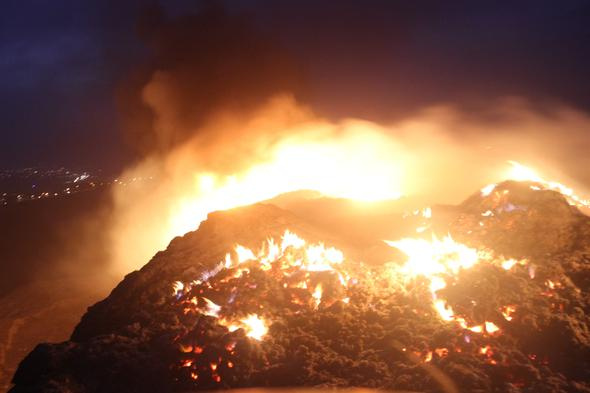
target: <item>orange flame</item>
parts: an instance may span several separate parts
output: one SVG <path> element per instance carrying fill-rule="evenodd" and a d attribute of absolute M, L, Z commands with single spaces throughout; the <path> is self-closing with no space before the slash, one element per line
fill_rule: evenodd
<path fill-rule="evenodd" d="M 235 260 L 230 253 L 226 254 L 224 260 L 211 270 L 203 273 L 201 279 L 186 284 L 177 281 L 173 283 L 174 295 L 178 298 L 187 297 L 179 301 L 185 306 L 186 312 L 197 311 L 204 315 L 218 318 L 217 322 L 232 332 L 243 328 L 247 336 L 257 340 L 262 340 L 269 330 L 267 321 L 258 314 L 250 314 L 243 318 L 229 317 L 222 306 L 205 297 L 201 296 L 202 302 L 190 294 L 193 287 L 202 285 L 212 288 L 209 280 L 225 269 L 235 269 L 230 273 L 229 278 L 237 278 L 250 272 L 250 268 L 255 266 L 264 272 L 273 269 L 273 274 L 278 273 L 282 274 L 283 288 L 297 288 L 307 290 L 314 309 L 317 309 L 322 301 L 323 295 L 322 283 L 313 283 L 309 280 L 313 272 L 329 272 L 337 278 L 339 283 L 345 288 L 348 284 L 349 274 L 341 268 L 345 258 L 341 250 L 331 247 L 326 247 L 323 243 L 309 244 L 287 229 L 282 236 L 280 244 L 270 237 L 257 253 L 241 245 L 235 245 Z M 300 299 L 293 299 L 294 304 L 303 304 Z M 349 303 L 349 297 L 343 297 L 342 302 Z M 219 282 L 227 282 L 227 275 Z M 298 271 L 306 274 L 301 275 L 293 274 Z M 220 304 L 230 304 L 232 300 Z"/>
<path fill-rule="evenodd" d="M 440 240 L 434 234 L 431 241 L 418 238 L 405 238 L 395 241 L 384 241 L 389 245 L 400 250 L 407 256 L 407 261 L 400 267 L 393 270 L 394 277 L 399 277 L 403 280 L 408 280 L 420 276 L 429 280 L 429 288 L 432 295 L 433 308 L 442 320 L 449 322 L 453 321 L 457 323 L 464 329 L 477 333 L 497 334 L 501 329 L 491 321 L 486 321 L 480 325 L 471 325 L 463 318 L 457 315 L 444 299 L 439 298 L 436 292 L 447 287 L 446 278 L 455 276 L 462 270 L 469 269 L 482 261 L 498 264 L 505 269 L 509 269 L 517 263 L 524 264 L 526 261 L 495 259 L 489 251 L 477 250 L 457 242 L 449 235 Z"/>
<path fill-rule="evenodd" d="M 506 177 L 511 180 L 524 181 L 528 181 L 537 183 L 542 187 L 536 186 L 531 186 L 532 190 L 546 189 L 556 191 L 565 196 L 569 204 L 575 206 L 582 208 L 590 208 L 590 200 L 582 198 L 574 193 L 574 190 L 556 181 L 549 181 L 540 176 L 536 171 L 515 161 L 507 161 L 512 166 Z"/>

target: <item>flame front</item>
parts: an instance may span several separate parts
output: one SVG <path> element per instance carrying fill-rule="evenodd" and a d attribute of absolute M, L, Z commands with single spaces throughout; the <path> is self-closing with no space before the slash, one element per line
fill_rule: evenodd
<path fill-rule="evenodd" d="M 211 319 L 212 323 L 226 330 L 228 334 L 225 357 L 216 355 L 216 363 L 206 363 L 205 359 L 212 358 L 206 340 L 203 342 L 189 330 L 184 334 L 177 337 L 180 352 L 190 357 L 181 361 L 180 368 L 186 369 L 190 378 L 200 383 L 207 379 L 217 383 L 221 382 L 224 369 L 231 368 L 240 361 L 236 358 L 236 341 L 240 336 L 264 343 L 277 315 L 265 307 L 264 299 L 252 292 L 269 285 L 254 278 L 265 276 L 277 285 L 271 296 L 290 299 L 291 307 L 297 313 L 319 312 L 339 301 L 345 308 L 351 305 L 352 290 L 358 285 L 370 286 L 386 278 L 407 284 L 419 278 L 426 279 L 426 286 L 431 295 L 432 309 L 442 321 L 456 324 L 467 331 L 490 337 L 501 333 L 500 327 L 492 321 L 475 323 L 456 313 L 438 293 L 463 272 L 481 263 L 492 263 L 502 270 L 526 262 L 496 258 L 488 251 L 475 249 L 455 241 L 450 235 L 440 239 L 434 236 L 429 240 L 414 238 L 406 238 L 385 243 L 402 251 L 407 257 L 406 261 L 392 270 L 389 264 L 372 271 L 353 269 L 340 250 L 320 243 L 310 244 L 287 229 L 278 242 L 270 237 L 257 252 L 242 245 L 235 245 L 233 253 L 227 253 L 224 259 L 211 269 L 202 273 L 199 278 L 189 283 L 176 282 L 172 284 L 174 297 L 187 317 L 200 315 Z M 430 362 L 434 356 L 441 358 L 448 355 L 449 348 L 433 348 L 424 352 L 413 352 L 421 362 Z M 516 309 L 513 305 L 508 305 L 498 310 L 506 321 L 512 321 Z M 424 217 L 431 218 L 431 210 Z M 281 296 L 275 291 L 282 291 Z"/>
<path fill-rule="evenodd" d="M 450 235 L 439 238 L 433 234 L 429 240 L 423 237 L 408 237 L 384 242 L 405 255 L 405 260 L 367 268 L 358 262 L 350 263 L 341 250 L 319 243 L 310 243 L 287 229 L 279 239 L 269 237 L 257 251 L 238 244 L 218 263 L 191 282 L 171 282 L 173 300 L 182 310 L 180 318 L 192 318 L 192 323 L 202 323 L 203 318 L 216 329 L 221 330 L 224 351 L 222 355 L 210 349 L 210 338 L 203 327 L 186 329 L 175 338 L 183 358 L 179 365 L 195 383 L 220 383 L 226 370 L 240 367 L 238 342 L 243 339 L 260 346 L 273 341 L 267 339 L 285 313 L 308 317 L 327 311 L 332 312 L 331 306 L 354 308 L 360 306 L 354 295 L 364 291 L 386 296 L 410 293 L 413 297 L 417 292 L 426 306 L 414 306 L 413 312 L 426 318 L 435 317 L 445 326 L 458 332 L 468 347 L 478 343 L 475 351 L 491 365 L 499 364 L 497 349 L 489 344 L 506 335 L 507 327 L 517 325 L 523 312 L 511 299 L 479 314 L 466 312 L 471 306 L 447 301 L 453 297 L 451 291 L 466 273 L 480 267 L 493 269 L 500 274 L 513 270 L 522 277 L 533 280 L 543 275 L 526 259 L 504 258 L 487 249 L 471 247 L 456 240 Z M 464 349 L 459 346 L 420 348 L 415 345 L 401 348 L 420 362 L 432 362 Z M 518 173 L 539 184 L 538 188 L 561 190 L 557 185 L 543 180 L 524 167 L 516 166 Z M 423 221 L 416 232 L 421 234 L 431 227 L 432 209 L 427 208 L 413 212 Z M 481 227 L 488 220 L 495 220 L 505 213 L 498 209 L 490 209 L 474 214 Z M 540 295 L 551 297 L 563 285 L 559 281 L 543 277 L 545 289 Z M 481 189 L 482 198 L 508 192 L 492 184 Z M 371 302 L 379 299 L 363 297 L 363 307 L 372 307 Z M 271 305 L 275 297 L 281 299 L 278 307 Z M 581 203 L 582 198 L 570 198 L 570 203 Z M 474 298 L 466 300 L 475 306 Z"/>
<path fill-rule="evenodd" d="M 500 328 L 491 321 L 485 321 L 481 324 L 474 324 L 469 322 L 463 317 L 457 315 L 444 299 L 439 297 L 438 292 L 448 286 L 448 279 L 453 280 L 463 270 L 469 269 L 479 263 L 492 263 L 508 270 L 517 263 L 525 265 L 526 261 L 506 260 L 502 258 L 496 258 L 488 251 L 475 249 L 454 241 L 450 235 L 445 236 L 441 241 L 434 234 L 431 241 L 413 238 L 406 238 L 395 241 L 384 241 L 389 245 L 403 252 L 407 257 L 406 262 L 400 267 L 396 267 L 392 273 L 395 278 L 401 277 L 401 280 L 407 282 L 421 276 L 427 280 L 432 299 L 432 306 L 441 319 L 448 322 L 454 321 L 459 324 L 462 328 L 475 333 L 481 333 L 494 334 L 499 332 Z M 507 306 L 505 310 L 506 319 L 510 320 L 514 309 Z"/>
<path fill-rule="evenodd" d="M 515 161 L 507 161 L 512 166 L 506 178 L 518 181 L 528 181 L 538 183 L 538 186 L 531 186 L 531 188 L 535 190 L 546 189 L 555 191 L 561 193 L 571 205 L 581 208 L 585 208 L 590 209 L 590 200 L 582 198 L 574 193 L 574 190 L 556 181 L 549 181 L 540 176 L 534 169 L 525 166 Z"/>
<path fill-rule="evenodd" d="M 260 286 L 271 285 L 260 280 L 261 274 L 276 283 L 275 291 L 282 291 L 284 297 L 290 299 L 291 307 L 298 313 L 306 310 L 313 312 L 338 302 L 349 305 L 350 299 L 347 292 L 352 275 L 344 268 L 345 260 L 343 253 L 334 247 L 327 247 L 322 243 L 310 244 L 295 234 L 286 230 L 278 243 L 270 237 L 257 252 L 242 245 L 235 245 L 233 253 L 227 253 L 224 259 L 211 269 L 202 273 L 199 278 L 189 283 L 176 282 L 172 284 L 175 301 L 182 309 L 182 315 L 187 318 L 204 317 L 211 318 L 212 324 L 225 329 L 237 341 L 241 335 L 256 341 L 264 341 L 273 322 L 273 314 L 268 312 L 259 294 L 254 295 Z M 205 359 L 212 356 L 206 342 L 201 342 L 199 336 L 188 330 L 176 338 L 180 351 L 185 357 L 180 364 L 180 369 L 187 369 L 191 379 L 200 383 L 210 380 L 217 384 L 222 381 L 222 369 L 235 367 L 236 341 L 229 341 L 225 346 L 227 352 L 224 357 L 217 355 L 217 362 L 206 364 Z"/>
<path fill-rule="evenodd" d="M 516 269 L 521 277 L 528 277 L 532 265 L 526 260 L 507 259 L 494 255 L 492 251 L 470 247 L 453 239 L 450 235 L 440 238 L 433 235 L 429 241 L 423 238 L 404 238 L 386 243 L 406 255 L 405 261 L 376 266 L 369 269 L 358 262 L 350 263 L 341 250 L 318 243 L 309 243 L 287 229 L 278 241 L 269 237 L 257 251 L 242 245 L 237 245 L 220 262 L 191 282 L 171 282 L 173 303 L 183 310 L 178 317 L 189 321 L 175 339 L 181 360 L 176 366 L 190 382 L 203 387 L 216 387 L 228 376 L 240 371 L 242 364 L 240 354 L 244 347 L 238 343 L 248 340 L 249 345 L 272 346 L 276 337 L 268 340 L 276 322 L 283 330 L 285 321 L 294 316 L 313 319 L 315 313 L 332 313 L 342 307 L 367 312 L 380 298 L 367 298 L 367 293 L 401 299 L 407 294 L 411 299 L 429 292 L 429 297 L 417 301 L 425 306 L 414 306 L 413 312 L 425 319 L 437 318 L 449 329 L 456 329 L 464 344 L 425 346 L 415 343 L 399 349 L 415 362 L 435 363 L 453 353 L 469 351 L 491 365 L 501 364 L 494 345 L 504 334 L 503 329 L 520 315 L 515 304 L 507 304 L 498 308 L 495 317 L 485 320 L 475 320 L 453 309 L 445 297 L 444 289 L 454 286 L 461 278 L 463 273 L 485 264 L 500 272 Z M 548 279 L 542 282 L 549 292 L 561 287 L 560 281 Z M 430 219 L 433 213 L 429 210 L 423 217 Z M 391 285 L 383 285 L 387 279 Z M 553 296 L 550 292 L 541 295 Z"/>
<path fill-rule="evenodd" d="M 196 173 L 193 179 L 186 179 L 194 185 L 183 197 L 176 201 L 169 218 L 168 229 L 169 238 L 194 230 L 209 212 L 247 205 L 269 199 L 283 193 L 302 190 L 314 190 L 325 196 L 349 199 L 359 201 L 372 201 L 398 199 L 402 194 L 402 170 L 399 159 L 392 158 L 390 149 L 397 150 L 386 136 L 359 124 L 355 126 L 351 132 L 334 141 L 326 142 L 319 138 L 311 138 L 303 136 L 284 139 L 275 147 L 269 159 L 252 166 L 245 171 L 226 176 L 214 173 Z"/>

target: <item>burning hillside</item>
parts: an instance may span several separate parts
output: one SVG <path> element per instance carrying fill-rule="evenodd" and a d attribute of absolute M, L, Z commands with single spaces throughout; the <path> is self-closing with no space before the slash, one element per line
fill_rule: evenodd
<path fill-rule="evenodd" d="M 0 319 L 0 388 L 9 384 L 13 392 L 201 391 L 249 388 L 367 388 L 388 391 L 453 392 L 590 392 L 590 198 L 590 137 L 590 90 L 583 84 L 590 61 L 588 6 L 577 4 L 460 4 L 377 1 L 143 1 L 119 2 L 92 0 L 53 6 L 6 6 L 0 46 L 5 104 L 3 172 L 13 184 L 16 167 L 83 167 L 96 174 L 116 173 L 116 179 L 105 182 L 85 171 L 51 173 L 63 179 L 58 190 L 45 184 L 38 169 L 25 170 L 19 190 L 0 190 L 1 213 L 0 266 L 7 272 L 0 310 L 13 310 Z M 90 307 L 74 328 L 85 295 L 104 299 Z M 73 330 L 66 342 L 31 346 L 41 340 L 62 340 Z M 109 287 L 120 282 L 106 298 L 95 289 Z"/>
<path fill-rule="evenodd" d="M 584 199 L 558 193 L 555 186 L 538 178 L 533 181 L 507 182 L 488 186 L 457 206 L 437 206 L 409 213 L 404 220 L 410 223 L 406 236 L 396 239 L 366 238 L 352 242 L 344 230 L 328 233 L 304 217 L 265 203 L 209 215 L 197 230 L 175 240 L 139 271 L 129 274 L 106 299 L 91 307 L 73 333 L 71 340 L 60 344 L 41 344 L 24 360 L 14 378 L 13 392 L 36 391 L 182 391 L 261 386 L 366 387 L 417 391 L 472 392 L 585 392 L 590 391 L 590 348 L 588 287 L 590 283 L 590 219 L 577 209 Z"/>

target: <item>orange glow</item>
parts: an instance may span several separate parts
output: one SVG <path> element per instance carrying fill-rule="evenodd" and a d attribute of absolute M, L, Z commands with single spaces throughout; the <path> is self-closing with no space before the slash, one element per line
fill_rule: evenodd
<path fill-rule="evenodd" d="M 507 161 L 512 167 L 505 177 L 508 179 L 520 181 L 529 181 L 538 183 L 542 186 L 531 186 L 531 189 L 538 190 L 542 188 L 559 192 L 564 195 L 570 204 L 579 207 L 586 208 L 590 208 L 590 200 L 582 198 L 574 193 L 572 189 L 556 181 L 549 181 L 540 176 L 534 169 L 525 166 L 515 161 Z"/>
<path fill-rule="evenodd" d="M 218 317 L 221 309 L 221 307 L 210 300 L 206 298 L 203 298 L 206 304 L 206 310 L 203 311 L 203 314 L 209 316 Z"/>
<path fill-rule="evenodd" d="M 485 329 L 489 334 L 493 334 L 499 331 L 500 329 L 498 326 L 491 322 L 487 321 L 485 323 Z"/>
<path fill-rule="evenodd" d="M 461 270 L 469 269 L 481 262 L 492 263 L 508 270 L 516 264 L 526 264 L 525 260 L 519 261 L 511 259 L 495 258 L 489 251 L 477 250 L 455 241 L 449 235 L 440 240 L 434 235 L 430 241 L 419 238 L 405 238 L 395 241 L 384 241 L 389 245 L 400 250 L 408 257 L 402 266 L 394 268 L 392 272 L 392 278 L 407 281 L 420 276 L 426 278 L 429 282 L 429 288 L 432 295 L 432 304 L 433 308 L 442 320 L 448 322 L 454 321 L 464 329 L 477 333 L 495 334 L 500 332 L 500 328 L 492 322 L 488 321 L 478 325 L 471 325 L 463 318 L 457 315 L 444 299 L 440 298 L 436 292 L 447 287 L 447 279 L 458 275 Z"/>
<path fill-rule="evenodd" d="M 322 298 L 322 285 L 320 284 L 318 284 L 315 289 L 312 295 L 314 302 L 315 308 L 318 308 L 321 302 Z"/>
<path fill-rule="evenodd" d="M 409 257 L 401 271 L 411 276 L 423 275 L 429 277 L 449 272 L 450 273 L 457 274 L 460 269 L 466 269 L 471 267 L 478 262 L 479 252 L 458 242 L 455 242 L 449 234 L 441 240 L 434 236 L 431 241 L 415 238 L 406 238 L 396 241 L 386 241 L 387 244 L 398 249 Z"/>
<path fill-rule="evenodd" d="M 167 226 L 169 238 L 194 230 L 207 214 L 213 211 L 224 210 L 265 200 L 286 192 L 301 190 L 315 190 L 326 196 L 350 199 L 360 201 L 374 201 L 400 198 L 402 194 L 401 185 L 402 179 L 400 161 L 395 162 L 386 148 L 392 144 L 388 137 L 360 126 L 342 138 L 327 142 L 317 138 L 287 138 L 276 146 L 269 160 L 253 165 L 246 171 L 227 176 L 209 172 L 194 174 L 194 178 L 186 180 L 193 183 L 192 191 L 174 203 Z"/>
<path fill-rule="evenodd" d="M 495 189 L 496 185 L 497 184 L 491 184 L 486 186 L 481 189 L 481 195 L 485 197 L 491 194 L 491 192 Z"/>
<path fill-rule="evenodd" d="M 501 311 L 502 314 L 507 321 L 512 321 L 513 317 L 513 315 L 515 312 L 516 311 L 516 307 L 512 305 L 509 305 L 502 308 Z"/>
<path fill-rule="evenodd" d="M 238 259 L 238 264 L 240 264 L 249 260 L 255 260 L 256 258 L 251 250 L 247 248 L 240 245 L 237 245 L 235 249 Z M 228 257 L 226 255 L 226 265 L 230 264 L 228 261 Z"/>
<path fill-rule="evenodd" d="M 172 285 L 174 295 L 182 305 L 186 305 L 186 309 L 200 313 L 217 319 L 217 323 L 226 327 L 231 333 L 239 329 L 244 329 L 246 336 L 261 341 L 269 331 L 269 321 L 257 314 L 250 314 L 243 318 L 237 317 L 231 313 L 226 313 L 226 306 L 219 305 L 204 296 L 197 300 L 190 292 L 196 286 L 203 285 L 213 288 L 208 280 L 224 269 L 234 269 L 233 277 L 237 278 L 256 266 L 263 271 L 273 269 L 273 275 L 283 278 L 283 288 L 299 288 L 306 291 L 308 298 L 294 298 L 293 302 L 300 305 L 306 304 L 316 310 L 322 302 L 323 294 L 322 283 L 310 282 L 312 273 L 329 272 L 344 289 L 348 286 L 349 274 L 341 268 L 345 258 L 341 251 L 333 247 L 327 247 L 322 243 L 310 244 L 287 229 L 282 236 L 280 242 L 276 242 L 273 238 L 269 238 L 257 253 L 241 245 L 235 245 L 235 258 L 228 252 L 222 261 L 209 272 L 205 272 L 203 280 L 195 280 L 188 284 L 176 281 Z M 292 275 L 297 272 L 304 273 L 297 281 L 293 280 Z M 351 300 L 347 297 L 342 297 L 341 301 L 346 304 Z M 225 347 L 228 351 L 232 352 L 234 347 Z M 221 304 L 230 304 L 233 300 L 220 303 Z M 219 282 L 228 282 L 226 277 Z M 185 348 L 181 346 L 183 353 Z"/>
<path fill-rule="evenodd" d="M 255 314 L 252 314 L 247 317 L 241 320 L 242 323 L 245 328 L 247 336 L 255 339 L 260 341 L 265 336 L 268 331 L 268 327 L 266 325 L 265 321 Z"/>
<path fill-rule="evenodd" d="M 491 347 L 489 345 L 485 345 L 487 346 L 482 347 L 479 349 L 479 353 L 483 355 L 491 354 Z"/>
<path fill-rule="evenodd" d="M 231 322 L 225 319 L 219 319 L 219 324 L 226 326 L 230 332 L 236 331 L 241 328 L 246 332 L 246 336 L 261 341 L 268 331 L 268 328 L 264 319 L 255 314 L 251 314 L 244 318 Z"/>

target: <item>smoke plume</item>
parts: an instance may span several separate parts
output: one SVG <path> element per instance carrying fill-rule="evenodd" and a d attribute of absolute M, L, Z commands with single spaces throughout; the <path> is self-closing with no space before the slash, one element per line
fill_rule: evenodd
<path fill-rule="evenodd" d="M 590 159 L 580 154 L 590 147 L 584 135 L 590 127 L 589 115 L 557 103 L 534 104 L 525 98 L 505 97 L 492 102 L 485 108 L 467 112 L 459 105 L 442 103 L 388 124 L 382 124 L 362 119 L 326 119 L 304 103 L 303 80 L 287 54 L 246 24 L 241 17 L 226 14 L 220 7 L 210 6 L 195 15 L 167 19 L 159 9 L 152 10 L 142 21 L 140 31 L 153 53 L 153 59 L 123 91 L 121 98 L 129 138 L 143 155 L 137 164 L 125 170 L 122 179 L 137 177 L 154 178 L 148 188 L 116 188 L 113 194 L 115 223 L 111 232 L 111 250 L 117 271 L 126 272 L 143 264 L 158 250 L 165 248 L 172 238 L 196 228 L 209 212 L 268 199 L 281 193 L 303 189 L 317 189 L 328 196 L 379 199 L 419 196 L 434 203 L 456 203 L 488 183 L 503 180 L 508 160 L 516 160 L 536 168 L 545 176 L 571 185 L 590 184 L 590 180 L 583 170 Z"/>
<path fill-rule="evenodd" d="M 262 103 L 270 96 L 282 92 L 299 93 L 303 85 L 300 72 L 287 53 L 269 39 L 251 27 L 242 15 L 229 15 L 218 2 L 207 2 L 198 13 L 169 17 L 161 7 L 153 7 L 145 11 L 139 21 L 138 30 L 151 55 L 149 62 L 135 72 L 120 92 L 120 103 L 129 141 L 140 153 L 165 152 L 191 139 L 199 132 L 202 146 L 215 143 L 217 132 L 206 133 L 203 123 L 211 113 L 223 108 L 236 112 L 248 112 Z"/>

